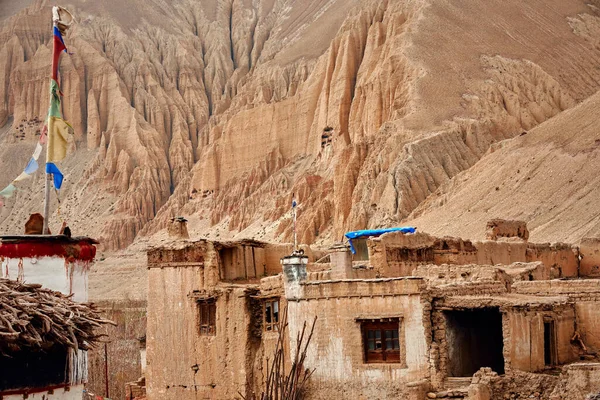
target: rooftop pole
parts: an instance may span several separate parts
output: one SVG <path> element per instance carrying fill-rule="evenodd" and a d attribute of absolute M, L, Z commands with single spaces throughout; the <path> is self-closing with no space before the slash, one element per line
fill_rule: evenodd
<path fill-rule="evenodd" d="M 292 204 L 293 218 L 293 234 L 294 246 L 293 250 L 295 254 L 297 247 L 297 228 L 296 230 L 297 217 L 296 208 L 297 204 L 294 193 L 293 196 Z"/>

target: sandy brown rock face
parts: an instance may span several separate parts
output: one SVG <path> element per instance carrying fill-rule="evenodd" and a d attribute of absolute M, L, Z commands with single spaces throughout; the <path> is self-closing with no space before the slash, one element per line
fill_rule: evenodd
<path fill-rule="evenodd" d="M 536 127 L 526 134 L 510 141 L 502 142 L 470 169 L 442 186 L 436 194 L 420 205 L 410 217 L 411 221 L 428 232 L 439 234 L 456 232 L 463 237 L 481 238 L 485 236 L 486 221 L 493 217 L 526 220 L 529 231 L 529 240 L 535 242 L 576 241 L 585 237 L 596 237 L 600 232 L 596 210 L 598 206 L 598 147 L 600 136 L 595 126 L 595 113 L 591 111 L 600 105 L 600 96 L 596 94 L 581 104 Z"/>
<path fill-rule="evenodd" d="M 218 0 L 207 2 L 180 0 L 170 3 L 134 0 L 92 3 L 76 0 L 72 6 L 80 21 L 66 37 L 71 56 L 63 56 L 61 69 L 64 115 L 75 127 L 77 149 L 64 164 L 68 180 L 61 196 L 61 210 L 51 219 L 57 227 L 66 218 L 73 230 L 100 237 L 106 249 L 124 248 L 140 235 L 151 235 L 164 228 L 175 215 L 190 217 L 190 235 L 209 233 L 291 239 L 291 193 L 298 199 L 298 232 L 303 242 L 339 240 L 345 230 L 398 224 L 442 185 L 478 162 L 494 143 L 519 135 L 582 101 L 600 87 L 600 52 L 594 33 L 600 25 L 595 9 L 578 0 L 546 2 L 471 2 L 377 1 L 322 0 L 309 2 Z M 31 134 L 19 133 L 20 123 L 45 119 L 50 59 L 49 3 L 40 0 L 7 20 L 0 36 L 0 124 L 11 124 L 1 132 L 5 154 L 22 139 L 33 144 L 38 121 Z M 39 192 L 23 187 L 1 212 L 5 233 L 41 206 Z"/>

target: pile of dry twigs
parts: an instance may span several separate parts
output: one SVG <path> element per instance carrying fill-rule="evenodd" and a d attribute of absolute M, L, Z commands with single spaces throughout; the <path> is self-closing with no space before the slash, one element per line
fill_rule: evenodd
<path fill-rule="evenodd" d="M 92 304 L 85 304 L 74 302 L 70 297 L 58 292 L 43 288 L 38 284 L 26 284 L 12 280 L 0 279 L 0 354 L 8 354 L 24 350 L 34 350 L 47 349 L 57 346 L 86 350 L 95 344 L 104 335 L 96 334 L 95 330 L 105 324 L 115 324 L 111 321 L 104 319 Z"/>
<path fill-rule="evenodd" d="M 284 310 L 280 326 L 278 339 L 273 359 L 268 361 L 267 377 L 265 389 L 261 396 L 261 400 L 300 400 L 307 382 L 314 370 L 307 369 L 304 365 L 306 359 L 307 349 L 312 338 L 317 317 L 314 318 L 310 331 L 307 334 L 307 325 L 306 320 L 303 324 L 302 330 L 298 334 L 296 339 L 294 352 L 289 370 L 287 372 L 284 345 L 285 334 L 288 326 L 287 319 L 287 312 Z"/>

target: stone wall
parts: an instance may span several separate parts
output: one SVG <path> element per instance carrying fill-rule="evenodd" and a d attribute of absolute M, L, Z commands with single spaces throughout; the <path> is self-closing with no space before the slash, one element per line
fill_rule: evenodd
<path fill-rule="evenodd" d="M 564 399 L 581 400 L 587 399 L 589 394 L 598 394 L 600 391 L 600 363 L 581 363 L 577 364 L 568 365 L 564 367 L 560 376 L 560 382 L 554 390 L 550 398 L 552 400 L 560 400 Z"/>

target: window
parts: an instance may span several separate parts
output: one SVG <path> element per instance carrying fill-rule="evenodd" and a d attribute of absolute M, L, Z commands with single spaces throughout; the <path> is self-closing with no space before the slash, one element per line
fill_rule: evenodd
<path fill-rule="evenodd" d="M 364 351 L 364 361 L 367 363 L 400 363 L 400 351 L 399 328 L 400 324 L 398 320 L 395 321 L 382 322 L 372 321 L 364 321 L 361 323 Z"/>
<path fill-rule="evenodd" d="M 264 303 L 264 327 L 265 331 L 277 331 L 279 323 L 279 299 L 267 299 Z"/>
<path fill-rule="evenodd" d="M 216 335 L 216 303 L 215 299 L 209 299 L 205 300 L 198 300 L 199 314 L 199 334 L 205 336 Z"/>
<path fill-rule="evenodd" d="M 353 245 L 355 249 L 356 253 L 352 256 L 352 260 L 355 261 L 368 261 L 369 259 L 368 249 L 367 242 L 368 238 L 359 238 L 353 240 Z"/>

